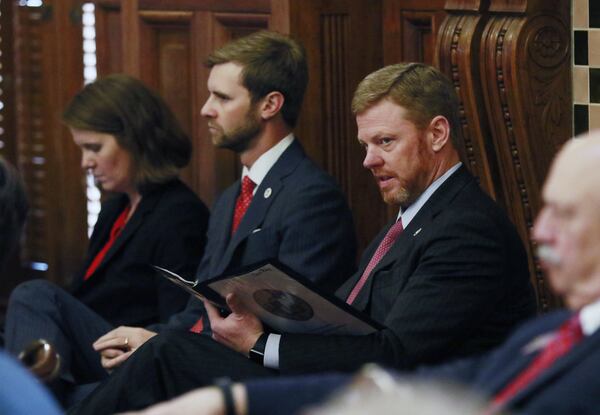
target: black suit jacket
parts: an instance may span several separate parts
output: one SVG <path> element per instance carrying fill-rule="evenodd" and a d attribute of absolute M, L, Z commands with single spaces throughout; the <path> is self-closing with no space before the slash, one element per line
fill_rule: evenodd
<path fill-rule="evenodd" d="M 183 308 L 189 297 L 187 293 L 166 280 L 150 274 L 146 268 L 149 263 L 159 265 L 184 275 L 193 275 L 204 249 L 206 229 L 209 217 L 209 210 L 188 187 L 178 180 L 174 180 L 156 187 L 144 195 L 136 210 L 96 270 L 86 282 L 82 277 L 96 255 L 103 247 L 108 239 L 111 227 L 128 202 L 127 196 L 120 194 L 107 200 L 103 205 L 92 235 L 83 268 L 73 281 L 71 287 L 72 294 L 115 326 L 121 325 L 142 326 L 159 322 L 166 322 L 170 316 Z"/>
<path fill-rule="evenodd" d="M 353 305 L 384 325 L 386 329 L 369 336 L 331 336 L 283 335 L 280 344 L 280 368 L 282 373 L 293 373 L 329 370 L 353 370 L 368 362 L 377 362 L 394 367 L 409 368 L 419 364 L 439 362 L 484 351 L 500 343 L 515 325 L 535 312 L 535 300 L 529 279 L 526 254 L 519 236 L 503 211 L 481 190 L 472 176 L 462 167 L 445 181 L 420 210 L 374 270 Z M 345 299 L 355 285 L 387 230 L 389 225 L 375 239 L 365 251 L 358 272 L 337 291 L 338 297 Z"/>
<path fill-rule="evenodd" d="M 585 339 L 506 403 L 511 412 L 530 415 L 597 414 L 600 407 L 600 378 L 597 373 L 600 368 L 600 329 Z M 567 311 L 560 311 L 532 320 L 518 329 L 503 345 L 486 354 L 461 360 L 444 365 L 420 370 L 416 375 L 420 380 L 424 379 L 463 384 L 473 391 L 491 398 L 500 391 L 525 369 L 541 351 L 545 342 L 539 340 L 550 337 L 571 314 Z M 296 413 L 300 407 L 316 403 L 330 396 L 333 391 L 348 383 L 352 378 L 348 374 L 322 374 L 316 375 L 252 381 L 247 383 L 249 402 L 249 414 L 274 415 Z"/>
<path fill-rule="evenodd" d="M 294 140 L 270 170 L 257 189 L 250 205 L 232 238 L 230 232 L 235 202 L 240 190 L 240 180 L 227 188 L 214 205 L 209 225 L 207 246 L 196 277 L 203 280 L 237 268 L 270 258 L 276 258 L 282 263 L 332 292 L 355 270 L 356 245 L 352 217 L 344 196 L 332 178 L 312 162 L 305 154 L 298 140 Z M 205 311 L 200 300 L 192 299 L 185 310 L 173 317 L 169 323 L 169 328 L 189 329 Z M 158 332 L 166 327 L 160 324 L 150 328 Z"/>

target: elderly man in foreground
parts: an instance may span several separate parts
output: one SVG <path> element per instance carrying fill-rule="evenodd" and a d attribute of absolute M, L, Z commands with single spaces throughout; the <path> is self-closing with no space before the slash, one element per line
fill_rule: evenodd
<path fill-rule="evenodd" d="M 507 411 L 529 414 L 597 414 L 600 407 L 600 329 L 600 192 L 595 175 L 600 159 L 600 131 L 595 131 L 588 136 L 570 141 L 561 151 L 554 162 L 543 191 L 545 205 L 537 219 L 533 235 L 538 244 L 538 255 L 552 287 L 564 300 L 567 308 L 532 320 L 516 331 L 503 345 L 480 357 L 470 358 L 443 366 L 421 369 L 416 378 L 462 384 L 490 400 L 486 413 L 490 414 Z M 328 397 L 332 391 L 352 380 L 348 375 L 327 375 L 250 381 L 228 387 L 200 389 L 168 403 L 151 408 L 143 413 L 147 415 L 174 413 L 181 414 L 223 414 L 227 413 L 273 415 L 295 413 L 300 408 Z M 400 404 L 395 412 L 403 412 Z M 225 408 L 226 401 L 231 407 Z"/>

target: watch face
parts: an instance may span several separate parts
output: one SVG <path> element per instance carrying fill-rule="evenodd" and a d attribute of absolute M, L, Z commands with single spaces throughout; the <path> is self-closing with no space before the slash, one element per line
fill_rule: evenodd
<path fill-rule="evenodd" d="M 299 321 L 306 321 L 312 318 L 314 314 L 313 310 L 309 304 L 299 297 L 287 292 L 271 289 L 261 289 L 253 292 L 253 297 L 257 304 L 258 304 L 267 311 L 279 317 Z"/>

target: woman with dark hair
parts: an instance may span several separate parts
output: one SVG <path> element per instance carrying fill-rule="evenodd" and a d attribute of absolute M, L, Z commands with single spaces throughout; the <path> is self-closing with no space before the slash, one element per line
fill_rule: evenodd
<path fill-rule="evenodd" d="M 209 213 L 205 205 L 177 177 L 179 170 L 189 163 L 192 144 L 162 99 L 137 80 L 125 75 L 112 75 L 88 85 L 79 92 L 66 107 L 63 118 L 82 154 L 82 168 L 90 172 L 103 190 L 115 194 L 104 202 L 92 235 L 83 269 L 74 279 L 68 292 L 47 281 L 37 280 L 21 284 L 13 291 L 9 303 L 5 331 L 6 348 L 15 355 L 34 339 L 44 338 L 56 347 L 61 359 L 60 377 L 50 386 L 64 404 L 68 401 L 73 385 L 98 381 L 108 375 L 100 363 L 100 356 L 91 346 L 97 338 L 118 326 L 147 326 L 163 322 L 186 305 L 188 296 L 184 291 L 149 271 L 148 264 L 159 265 L 186 276 L 192 276 L 202 256 Z M 127 349 L 127 338 L 122 347 Z"/>

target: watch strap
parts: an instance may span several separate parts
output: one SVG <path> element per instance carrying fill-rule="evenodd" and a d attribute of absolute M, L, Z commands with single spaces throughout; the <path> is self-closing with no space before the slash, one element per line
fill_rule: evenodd
<path fill-rule="evenodd" d="M 267 333 L 262 333 L 254 345 L 250 350 L 248 355 L 249 359 L 263 366 L 264 364 L 264 358 L 266 347 L 267 342 L 269 334 Z"/>

